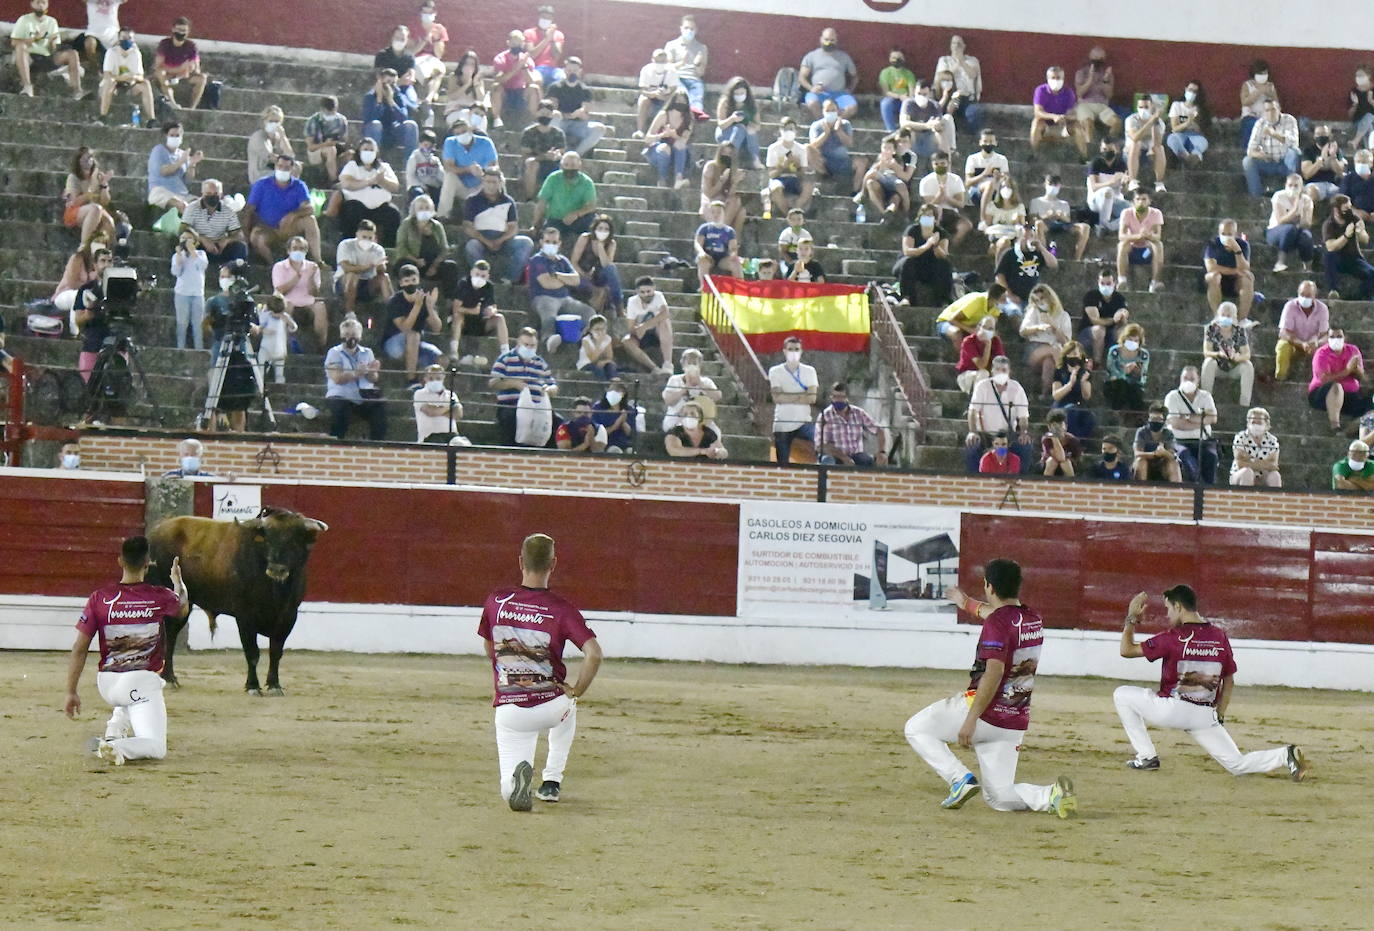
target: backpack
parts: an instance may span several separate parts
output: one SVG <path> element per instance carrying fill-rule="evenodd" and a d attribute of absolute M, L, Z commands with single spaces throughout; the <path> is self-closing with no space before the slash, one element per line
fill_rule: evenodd
<path fill-rule="evenodd" d="M 802 91 L 798 69 L 791 67 L 782 67 L 775 75 L 772 92 L 772 97 L 779 115 L 783 114 L 786 102 L 800 103 L 802 99 Z"/>

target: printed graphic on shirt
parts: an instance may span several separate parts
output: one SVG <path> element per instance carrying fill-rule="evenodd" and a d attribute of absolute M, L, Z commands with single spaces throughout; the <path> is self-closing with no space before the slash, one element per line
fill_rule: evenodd
<path fill-rule="evenodd" d="M 492 628 L 497 676 L 498 699 L 502 702 L 518 702 L 541 696 L 557 688 L 554 678 L 551 651 L 551 635 L 545 631 L 499 625 Z"/>
<path fill-rule="evenodd" d="M 1008 708 L 1022 708 L 1028 706 L 1031 699 L 1041 646 L 1038 644 L 1017 649 L 1013 654 L 1011 668 L 1005 680 L 999 704 Z"/>
<path fill-rule="evenodd" d="M 1216 661 L 1182 660 L 1177 665 L 1178 679 L 1173 691 L 1173 696 L 1192 703 L 1204 705 L 1211 705 L 1217 700 L 1223 677 L 1222 662 Z"/>
<path fill-rule="evenodd" d="M 142 624 L 109 624 L 103 629 L 108 655 L 102 671 L 123 672 L 150 669 L 154 657 L 160 650 L 162 627 L 161 621 Z M 112 608 L 110 613 L 112 620 L 118 612 Z"/>

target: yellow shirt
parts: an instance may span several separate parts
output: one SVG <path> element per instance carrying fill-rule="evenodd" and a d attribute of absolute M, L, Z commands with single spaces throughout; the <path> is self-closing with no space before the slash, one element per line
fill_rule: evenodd
<path fill-rule="evenodd" d="M 986 316 L 996 317 L 1000 315 L 1000 307 L 995 304 L 989 305 L 986 292 L 970 292 L 957 300 L 942 311 L 937 317 L 938 321 L 962 324 L 970 329 L 976 327 L 981 319 Z"/>

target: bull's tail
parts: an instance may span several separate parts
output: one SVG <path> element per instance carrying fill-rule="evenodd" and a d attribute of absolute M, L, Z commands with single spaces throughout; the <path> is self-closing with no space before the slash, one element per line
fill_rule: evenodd
<path fill-rule="evenodd" d="M 206 611 L 207 615 L 210 634 L 212 641 L 217 630 L 217 618 L 216 614 Z"/>

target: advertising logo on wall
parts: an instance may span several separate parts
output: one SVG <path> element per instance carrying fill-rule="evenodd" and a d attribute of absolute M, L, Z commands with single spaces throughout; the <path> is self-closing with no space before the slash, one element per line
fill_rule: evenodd
<path fill-rule="evenodd" d="M 235 520 L 246 521 L 255 518 L 261 510 L 261 485 L 230 485 L 218 484 L 213 486 L 213 506 L 212 515 L 213 519 L 227 521 Z"/>
<path fill-rule="evenodd" d="M 943 600 L 945 590 L 957 582 L 960 513 L 957 509 L 866 505 L 810 504 L 791 502 L 747 502 L 741 505 L 737 613 L 742 618 L 795 618 L 806 610 L 849 614 L 876 610 L 916 611 L 950 610 Z"/>

